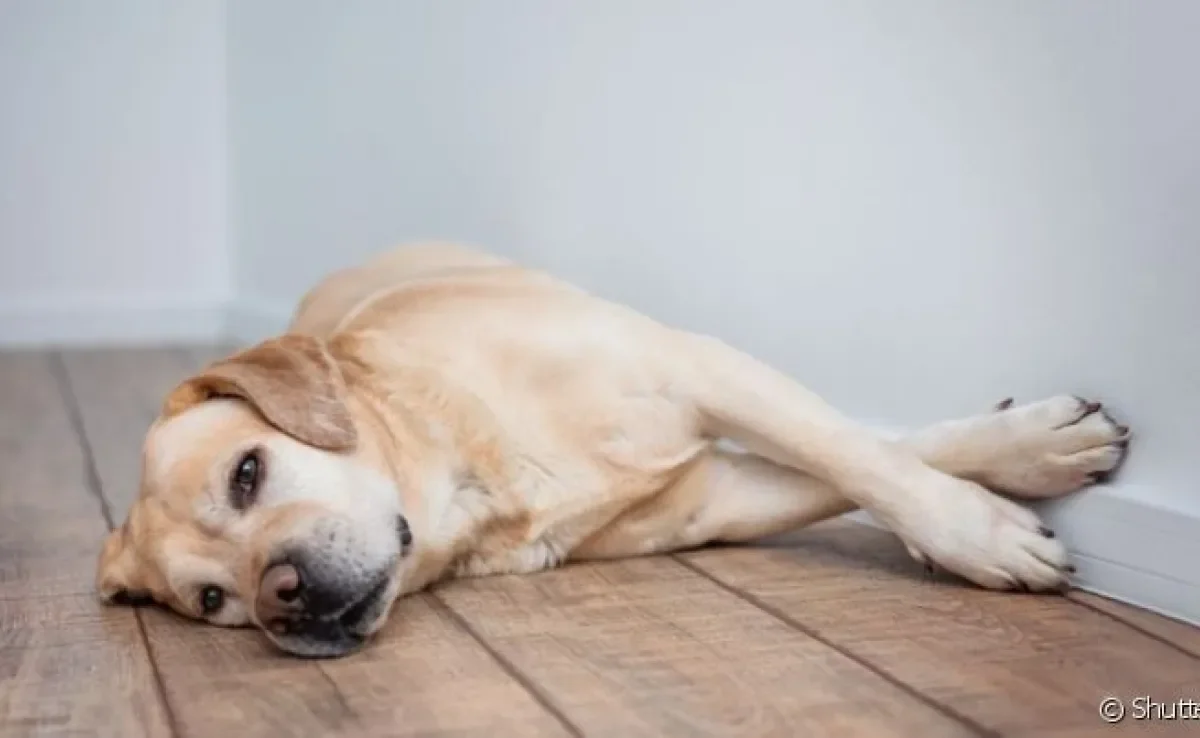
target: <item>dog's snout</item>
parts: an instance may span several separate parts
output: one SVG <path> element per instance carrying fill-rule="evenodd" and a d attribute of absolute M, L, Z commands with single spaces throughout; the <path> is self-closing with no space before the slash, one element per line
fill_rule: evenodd
<path fill-rule="evenodd" d="M 365 572 L 331 565 L 328 561 L 300 551 L 288 551 L 277 563 L 269 565 L 262 575 L 255 601 L 255 615 L 259 625 L 270 634 L 275 644 L 292 653 L 313 656 L 334 656 L 346 653 L 362 644 L 390 606 L 391 572 L 387 569 Z"/>
<path fill-rule="evenodd" d="M 256 602 L 256 611 L 261 622 L 266 623 L 291 615 L 296 607 L 296 602 L 301 592 L 302 582 L 300 573 L 296 567 L 288 563 L 279 563 L 271 566 L 264 572 L 260 585 Z"/>

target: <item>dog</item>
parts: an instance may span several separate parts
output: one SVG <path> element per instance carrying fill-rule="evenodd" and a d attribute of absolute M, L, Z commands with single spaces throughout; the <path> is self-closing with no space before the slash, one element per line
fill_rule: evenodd
<path fill-rule="evenodd" d="M 286 333 L 211 364 L 173 389 L 145 437 L 139 497 L 99 554 L 96 587 L 107 603 L 154 601 L 187 617 L 221 626 L 254 626 L 285 653 L 329 658 L 353 652 L 381 628 L 397 598 L 454 577 L 537 572 L 569 562 L 649 555 L 721 543 L 749 542 L 863 508 L 899 537 L 913 557 L 989 589 L 1039 591 L 1062 589 L 1073 570 L 1066 549 L 1032 511 L 1010 498 L 1041 499 L 1068 494 L 1107 478 L 1126 456 L 1130 433 L 1096 403 L 1066 394 L 1019 407 L 1007 399 L 988 413 L 938 424 L 896 441 L 881 438 L 782 373 L 713 337 L 677 330 L 546 274 L 466 246 L 430 243 L 401 247 L 327 277 L 304 296 Z"/>

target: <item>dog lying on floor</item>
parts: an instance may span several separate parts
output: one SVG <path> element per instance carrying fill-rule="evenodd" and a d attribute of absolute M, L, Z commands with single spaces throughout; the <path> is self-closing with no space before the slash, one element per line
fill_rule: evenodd
<path fill-rule="evenodd" d="M 287 333 L 212 364 L 171 391 L 144 444 L 141 493 L 122 526 L 105 542 L 97 571 L 98 592 L 108 601 L 149 599 L 216 626 L 258 626 L 283 651 L 305 656 L 336 656 L 352 651 L 381 628 L 395 599 L 449 577 L 535 572 L 570 561 L 647 555 L 720 542 L 749 542 L 864 507 L 903 540 L 912 556 L 992 589 L 1061 589 L 1071 569 L 1065 549 L 1033 512 L 995 493 L 1030 499 L 1064 495 L 1098 481 L 1119 466 L 1128 446 L 1128 429 L 1114 423 L 1098 404 L 1067 395 L 935 425 L 897 442 L 881 440 L 781 373 L 712 338 L 680 331 L 494 256 L 451 245 L 420 245 L 400 249 L 329 277 L 305 296 Z M 734 440 L 745 451 L 729 451 L 720 440 Z"/>

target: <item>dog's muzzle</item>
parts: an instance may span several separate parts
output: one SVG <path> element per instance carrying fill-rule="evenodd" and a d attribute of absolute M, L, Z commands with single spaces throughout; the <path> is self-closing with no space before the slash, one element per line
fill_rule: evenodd
<path fill-rule="evenodd" d="M 256 618 L 277 646 L 294 655 L 321 657 L 339 656 L 354 650 L 365 641 L 373 624 L 378 622 L 388 607 L 397 559 L 406 553 L 411 543 L 411 535 L 406 524 L 397 524 L 400 545 L 397 557 L 373 571 L 366 572 L 300 549 L 286 552 L 267 567 L 262 575 L 254 605 Z"/>
<path fill-rule="evenodd" d="M 283 649 L 293 654 L 307 656 L 338 656 L 354 650 L 366 640 L 369 625 L 377 620 L 386 604 L 383 600 L 391 579 L 389 570 L 381 572 L 367 581 L 366 585 L 347 587 L 332 586 L 311 576 L 312 571 L 290 560 L 274 564 L 264 572 L 256 602 L 256 614 L 259 621 L 272 635 L 272 640 Z"/>

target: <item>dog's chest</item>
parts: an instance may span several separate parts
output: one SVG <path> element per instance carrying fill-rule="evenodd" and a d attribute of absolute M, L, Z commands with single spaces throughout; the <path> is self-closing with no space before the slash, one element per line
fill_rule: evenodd
<path fill-rule="evenodd" d="M 607 463 L 606 456 L 571 455 L 534 458 L 520 455 L 510 460 L 514 476 L 503 487 L 491 488 L 480 478 L 456 491 L 457 516 L 466 535 L 452 569 L 453 576 L 477 576 L 506 573 L 527 573 L 556 567 L 570 558 L 573 550 L 631 507 L 661 491 L 704 445 L 702 441 L 680 445 L 667 455 L 654 455 L 651 463 L 632 465 Z"/>
<path fill-rule="evenodd" d="M 454 512 L 447 522 L 455 521 L 459 531 L 459 552 L 451 568 L 453 576 L 476 576 L 505 573 L 527 573 L 556 567 L 564 562 L 577 543 L 602 526 L 611 516 L 616 503 L 615 488 L 606 485 L 611 481 L 596 469 L 565 463 L 554 464 L 552 460 L 528 460 L 519 458 L 512 461 L 518 473 L 504 485 L 489 486 L 485 480 L 472 476 L 455 491 Z"/>
<path fill-rule="evenodd" d="M 566 560 L 574 549 L 632 506 L 659 492 L 706 446 L 691 408 L 671 384 L 634 360 L 614 361 L 608 354 L 580 357 L 524 349 L 511 362 L 485 361 L 468 373 L 461 363 L 435 375 L 440 390 L 421 417 L 436 417 L 446 430 L 444 465 L 456 478 L 446 513 L 433 516 L 440 521 L 437 539 L 454 554 L 447 573 L 462 576 L 529 572 L 554 567 Z"/>

